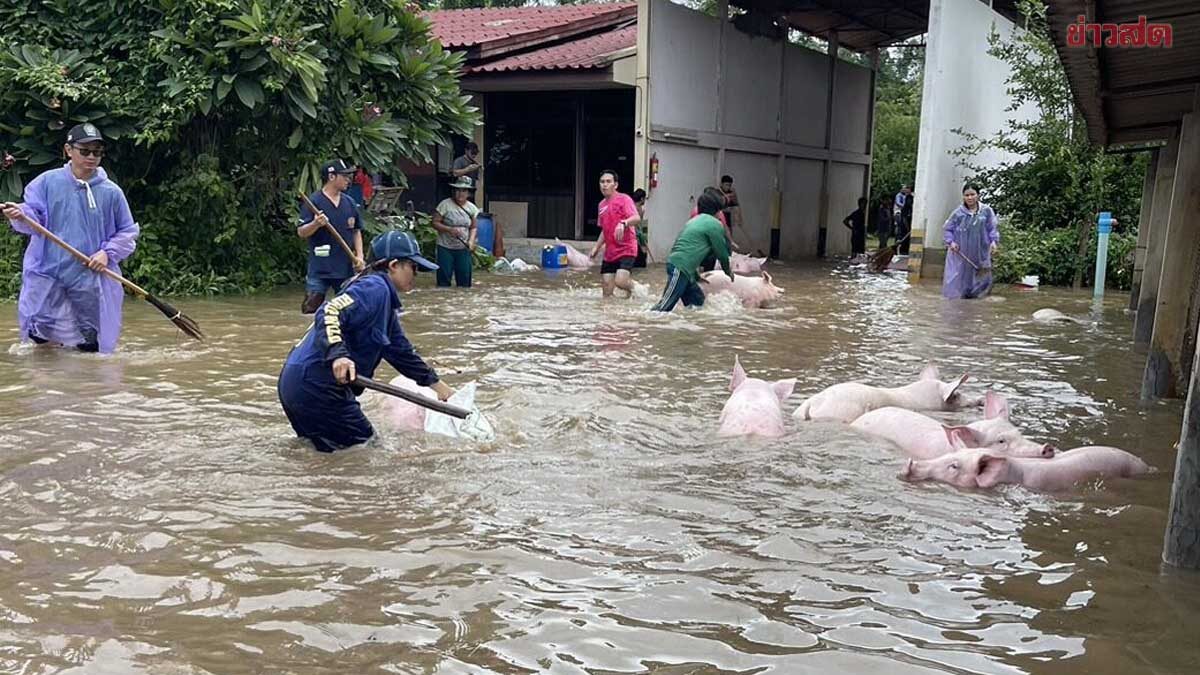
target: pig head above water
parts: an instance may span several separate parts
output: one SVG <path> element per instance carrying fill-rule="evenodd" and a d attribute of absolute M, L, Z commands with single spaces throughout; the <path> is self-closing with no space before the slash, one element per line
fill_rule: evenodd
<path fill-rule="evenodd" d="M 758 435 L 768 437 L 782 436 L 784 432 L 784 417 L 781 404 L 792 394 L 796 379 L 787 379 L 769 383 L 761 379 L 749 378 L 736 356 L 730 386 L 731 394 L 720 415 L 718 434 L 722 436 L 747 435 Z"/>
<path fill-rule="evenodd" d="M 918 381 L 901 387 L 887 388 L 852 382 L 835 384 L 804 401 L 793 414 L 799 420 L 834 420 L 849 423 L 870 411 L 889 406 L 913 410 L 935 410 L 950 411 L 979 405 L 981 401 L 969 399 L 958 390 L 969 376 L 965 373 L 955 380 L 948 382 L 940 381 L 937 367 L 930 364 L 922 372 Z"/>
<path fill-rule="evenodd" d="M 766 257 L 755 258 L 746 254 L 734 252 L 730 256 L 730 265 L 734 274 L 749 275 L 756 275 L 763 271 L 763 267 L 767 261 Z"/>
<path fill-rule="evenodd" d="M 953 452 L 956 448 L 951 439 L 956 438 L 966 447 L 987 449 L 1002 455 L 1045 458 L 1053 457 L 1056 449 L 1053 445 L 1037 443 L 1025 437 L 1017 427 L 1010 422 L 1008 401 L 1003 396 L 989 390 L 985 396 L 984 419 L 960 426 L 949 426 L 920 413 L 896 407 L 886 407 L 868 412 L 853 421 L 851 427 L 863 433 L 885 439 L 898 447 L 911 457 L 919 459 L 929 459 Z"/>
<path fill-rule="evenodd" d="M 750 276 L 736 275 L 732 280 L 723 272 L 715 270 L 701 274 L 701 282 L 706 295 L 727 291 L 732 293 L 748 308 L 766 308 L 783 293 L 784 289 L 774 285 L 770 275 L 762 271 L 759 276 Z"/>
<path fill-rule="evenodd" d="M 1141 459 L 1121 449 L 1104 446 L 1086 446 L 1065 451 L 1050 459 L 1007 457 L 980 448 L 960 448 L 951 453 L 933 459 L 919 460 L 909 459 L 898 477 L 909 482 L 929 480 L 944 482 L 962 488 L 991 488 L 1001 484 L 1018 484 L 1033 490 L 1051 492 L 1068 490 L 1080 482 L 1102 477 L 1133 477 L 1146 473 L 1151 469 Z"/>

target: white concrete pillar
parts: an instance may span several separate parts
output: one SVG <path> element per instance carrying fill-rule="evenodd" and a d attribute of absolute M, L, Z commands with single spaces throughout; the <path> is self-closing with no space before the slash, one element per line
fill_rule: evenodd
<path fill-rule="evenodd" d="M 1154 325 L 1142 386 L 1142 399 L 1183 396 L 1191 369 L 1191 353 L 1186 346 L 1195 327 L 1190 321 L 1193 283 L 1197 270 L 1198 249 L 1200 245 L 1200 201 L 1200 110 L 1183 116 L 1179 138 L 1178 156 L 1159 286 L 1160 290 L 1155 308 Z"/>
<path fill-rule="evenodd" d="M 1134 331 L 1134 344 L 1149 344 L 1153 331 L 1155 310 L 1158 296 L 1158 292 L 1175 180 L 1175 173 L 1179 148 L 1179 137 L 1176 132 L 1168 140 L 1166 145 L 1160 149 L 1155 176 L 1155 183 L 1149 228 L 1147 233 L 1146 254 L 1137 304 Z"/>
<path fill-rule="evenodd" d="M 1156 148 L 1152 152 L 1146 169 L 1138 225 L 1138 234 L 1133 272 L 1131 282 L 1131 289 L 1129 305 L 1130 310 L 1136 311 L 1145 263 L 1147 243 L 1151 226 L 1153 198 L 1155 185 L 1155 179 L 1160 151 Z"/>

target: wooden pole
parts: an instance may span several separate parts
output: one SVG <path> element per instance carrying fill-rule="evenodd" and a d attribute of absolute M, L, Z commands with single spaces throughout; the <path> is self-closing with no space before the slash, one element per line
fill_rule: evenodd
<path fill-rule="evenodd" d="M 332 224 L 327 222 L 324 227 L 331 233 L 333 237 L 349 257 L 357 270 L 361 271 L 363 264 L 354 251 L 337 231 Z M 314 213 L 314 219 L 318 216 L 323 214 L 311 201 L 305 194 L 300 193 L 300 197 L 308 208 Z"/>

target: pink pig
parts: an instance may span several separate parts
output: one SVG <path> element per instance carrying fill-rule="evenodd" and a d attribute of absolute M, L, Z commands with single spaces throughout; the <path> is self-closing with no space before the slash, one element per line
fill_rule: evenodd
<path fill-rule="evenodd" d="M 781 404 L 792 394 L 796 379 L 781 380 L 771 383 L 755 378 L 749 378 L 736 356 L 730 386 L 731 395 L 720 414 L 718 435 L 724 436 L 745 435 L 758 435 L 768 437 L 778 437 L 784 434 L 784 417 Z"/>
<path fill-rule="evenodd" d="M 735 252 L 730 254 L 730 265 L 734 274 L 743 275 L 756 275 L 763 271 L 763 267 L 766 263 L 767 257 L 754 258 L 749 255 Z"/>
<path fill-rule="evenodd" d="M 567 250 L 567 254 L 568 266 L 572 268 L 588 268 L 592 266 L 593 261 L 588 255 L 581 252 L 577 249 L 569 244 L 563 244 Z"/>
<path fill-rule="evenodd" d="M 391 428 L 401 431 L 423 432 L 425 427 L 426 409 L 408 401 L 391 396 L 383 396 L 381 404 L 385 423 Z M 394 386 L 421 394 L 432 399 L 436 400 L 437 396 L 433 390 L 427 387 L 420 387 L 412 380 L 402 375 L 398 375 L 389 382 Z"/>
<path fill-rule="evenodd" d="M 897 388 L 886 388 L 851 382 L 835 384 L 804 401 L 792 415 L 801 420 L 835 420 L 848 423 L 873 410 L 890 406 L 913 410 L 941 410 L 948 411 L 979 405 L 980 401 L 968 399 L 957 391 L 968 378 L 968 374 L 964 374 L 956 380 L 949 382 L 940 381 L 937 367 L 930 364 L 922 372 L 917 382 Z"/>
<path fill-rule="evenodd" d="M 701 274 L 701 280 L 706 295 L 727 291 L 732 293 L 740 299 L 746 308 L 762 308 L 767 307 L 783 293 L 784 289 L 774 285 L 769 274 L 761 271 L 761 276 L 748 276 L 736 275 L 732 281 L 723 271 L 715 270 Z"/>
<path fill-rule="evenodd" d="M 956 448 L 951 442 L 952 437 L 958 438 L 965 447 L 984 448 L 1003 455 L 1026 457 L 1053 457 L 1056 449 L 1053 445 L 1037 443 L 1026 438 L 1009 420 L 1009 406 L 1005 397 L 989 390 L 985 395 L 984 419 L 962 426 L 947 426 L 936 420 L 916 412 L 896 407 L 886 407 L 868 412 L 853 421 L 851 427 L 866 434 L 882 438 L 897 446 L 910 456 L 919 459 L 929 459 L 953 452 Z"/>
<path fill-rule="evenodd" d="M 1050 459 L 1037 459 L 1018 457 L 1006 457 L 981 448 L 959 448 L 954 452 L 932 459 L 919 460 L 909 459 L 898 477 L 909 482 L 935 480 L 964 488 L 991 488 L 1000 484 L 1018 484 L 1033 490 L 1044 491 L 1064 491 L 1079 482 L 1101 477 L 1132 477 L 1147 473 L 1150 469 L 1144 461 L 1128 452 L 1114 447 L 1098 446 L 1086 446 L 1065 451 Z M 956 437 L 952 442 L 962 444 Z"/>

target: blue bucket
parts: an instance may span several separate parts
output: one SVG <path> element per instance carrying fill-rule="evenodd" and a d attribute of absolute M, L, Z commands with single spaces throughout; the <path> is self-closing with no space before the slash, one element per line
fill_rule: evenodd
<path fill-rule="evenodd" d="M 480 213 L 476 216 L 477 236 L 477 244 L 487 250 L 489 254 L 494 253 L 494 248 L 495 232 L 493 216 L 489 213 Z"/>
<path fill-rule="evenodd" d="M 560 269 L 568 266 L 567 259 L 567 250 L 565 245 L 560 244 L 556 245 L 548 245 L 543 248 L 541 260 L 543 269 Z"/>

